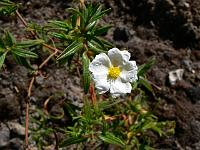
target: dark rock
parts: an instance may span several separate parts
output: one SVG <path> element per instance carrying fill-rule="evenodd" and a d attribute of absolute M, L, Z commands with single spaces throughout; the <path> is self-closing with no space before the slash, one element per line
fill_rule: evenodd
<path fill-rule="evenodd" d="M 200 87 L 190 87 L 192 88 L 188 88 L 186 91 L 187 96 L 188 96 L 193 103 L 197 103 L 196 102 L 200 101 Z"/>
<path fill-rule="evenodd" d="M 121 41 L 126 42 L 129 40 L 129 33 L 126 28 L 123 28 L 117 27 L 114 31 L 113 35 L 113 39 L 117 41 Z"/>

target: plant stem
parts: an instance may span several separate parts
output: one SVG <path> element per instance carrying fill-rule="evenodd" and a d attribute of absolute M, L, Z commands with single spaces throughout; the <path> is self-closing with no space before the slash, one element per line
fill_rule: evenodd
<path fill-rule="evenodd" d="M 35 76 L 33 76 L 29 85 L 27 97 L 26 104 L 26 120 L 25 135 L 25 146 L 27 150 L 28 148 L 28 134 L 29 120 L 29 105 L 30 101 L 31 91 L 35 78 Z"/>
<path fill-rule="evenodd" d="M 94 87 L 95 86 L 91 83 L 89 88 L 89 92 L 92 100 L 93 105 L 96 105 L 96 95 Z"/>
<path fill-rule="evenodd" d="M 28 137 L 29 121 L 29 107 L 31 92 L 33 84 L 35 80 L 35 78 L 38 74 L 38 70 L 37 70 L 32 78 L 30 83 L 29 86 L 27 93 L 29 94 L 27 94 L 26 107 L 26 120 L 25 135 L 25 143 L 26 149 L 30 149 L 28 147 Z M 45 43 L 43 43 L 43 46 L 49 49 L 54 51 L 54 53 L 53 53 L 47 58 L 42 62 L 38 69 L 40 69 L 54 56 L 59 52 L 61 53 L 61 51 L 56 48 L 49 45 Z M 19 10 L 16 10 L 16 14 L 17 16 L 26 28 L 27 26 L 28 28 L 28 25 L 24 18 L 21 15 L 18 11 Z M 31 35 L 35 38 L 37 39 L 38 38 L 35 32 L 31 31 L 30 30 Z"/>
<path fill-rule="evenodd" d="M 16 14 L 17 16 L 26 28 L 27 26 L 28 28 L 28 24 L 22 16 L 18 11 L 19 10 L 16 10 Z M 62 52 L 56 48 L 53 47 L 45 43 L 41 44 L 45 47 L 54 51 L 56 51 L 60 53 Z M 35 38 L 37 39 L 37 36 L 35 32 L 31 31 L 30 30 L 31 35 Z"/>

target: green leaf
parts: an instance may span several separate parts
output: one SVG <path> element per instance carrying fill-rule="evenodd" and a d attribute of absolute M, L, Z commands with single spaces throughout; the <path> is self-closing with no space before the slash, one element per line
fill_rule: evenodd
<path fill-rule="evenodd" d="M 94 21 L 90 23 L 86 26 L 85 30 L 87 31 L 92 30 L 95 26 L 97 22 L 95 21 Z"/>
<path fill-rule="evenodd" d="M 4 63 L 6 56 L 7 52 L 3 52 L 5 53 L 1 53 L 0 56 L 0 69 L 1 69 Z"/>
<path fill-rule="evenodd" d="M 72 40 L 73 38 L 73 36 L 64 34 L 62 33 L 51 32 L 50 34 L 49 32 L 50 35 L 59 39 L 64 40 Z"/>
<path fill-rule="evenodd" d="M 83 82 L 84 86 L 83 84 L 84 88 L 84 93 L 87 94 L 89 89 L 90 83 L 90 76 L 89 67 L 90 59 L 88 57 L 86 52 L 84 52 L 82 57 L 83 67 Z"/>
<path fill-rule="evenodd" d="M 113 46 L 113 44 L 106 40 L 100 37 L 94 37 L 94 39 L 97 43 L 98 40 L 101 44 L 102 42 L 103 47 L 110 48 L 114 47 Z"/>
<path fill-rule="evenodd" d="M 104 135 L 99 135 L 99 138 L 105 142 L 110 144 L 117 145 L 123 148 L 124 146 L 125 148 L 125 144 L 122 140 L 111 133 L 108 132 Z"/>
<path fill-rule="evenodd" d="M 143 78 L 145 77 L 140 76 L 139 79 L 139 83 L 143 85 L 146 89 L 153 93 L 153 89 L 151 85 L 147 80 L 148 79 Z"/>
<path fill-rule="evenodd" d="M 49 21 L 49 25 L 52 26 L 56 26 L 62 28 L 68 29 L 72 27 L 68 24 L 68 23 L 63 21 L 59 21 L 53 20 L 54 21 Z"/>
<path fill-rule="evenodd" d="M 138 76 L 142 76 L 154 65 L 156 60 L 155 61 L 155 57 L 151 57 L 148 61 L 148 62 L 140 66 L 139 65 L 138 72 Z"/>
<path fill-rule="evenodd" d="M 82 41 L 75 41 L 69 45 L 59 56 L 57 59 L 58 60 L 64 59 L 65 58 L 75 53 L 83 47 L 83 45 Z"/>
<path fill-rule="evenodd" d="M 0 36 L 0 53 L 4 48 L 5 50 L 5 45 L 3 40 Z"/>
<path fill-rule="evenodd" d="M 98 13 L 92 17 L 90 21 L 95 21 L 101 18 L 107 13 L 111 11 L 111 7 L 110 9 L 107 9 Z"/>
<path fill-rule="evenodd" d="M 9 31 L 5 31 L 5 40 L 6 44 L 10 47 L 12 46 L 16 43 L 16 39 L 15 38 Z"/>
<path fill-rule="evenodd" d="M 16 49 L 12 49 L 11 52 L 18 56 L 26 58 L 38 58 L 38 55 L 35 53 L 30 51 L 18 49 L 14 48 Z"/>
<path fill-rule="evenodd" d="M 16 47 L 24 48 L 28 48 L 33 46 L 40 45 L 43 43 L 44 43 L 44 41 L 40 39 L 35 39 L 37 40 L 29 40 L 18 42 L 16 45 Z"/>
<path fill-rule="evenodd" d="M 70 138 L 63 140 L 59 146 L 60 147 L 64 147 L 74 144 L 83 142 L 87 140 L 87 138 L 83 137 L 73 137 L 71 138 Z"/>
<path fill-rule="evenodd" d="M 97 36 L 103 35 L 102 34 L 107 32 L 111 27 L 110 24 L 109 26 L 105 26 L 97 29 L 94 31 L 94 35 Z"/>
<path fill-rule="evenodd" d="M 34 69 L 31 65 L 26 59 L 27 58 L 21 57 L 20 58 L 17 54 L 16 56 L 14 53 L 12 55 L 15 60 L 18 64 L 22 65 L 29 69 L 34 70 Z"/>
<path fill-rule="evenodd" d="M 79 10 L 72 8 L 70 8 L 66 9 L 74 13 L 78 16 L 80 16 L 83 20 L 85 23 L 86 21 L 83 15 Z"/>
<path fill-rule="evenodd" d="M 87 44 L 88 42 L 88 47 L 92 50 L 97 53 L 106 52 L 106 51 L 101 49 L 98 47 L 97 46 L 96 42 L 94 41 L 88 41 Z"/>
<path fill-rule="evenodd" d="M 9 15 L 14 14 L 18 7 L 16 4 L 8 0 L 1 0 L 0 3 L 0 14 L 5 15 Z"/>
<path fill-rule="evenodd" d="M 14 3 L 9 0 L 1 0 L 0 3 L 2 5 L 13 5 Z"/>
<path fill-rule="evenodd" d="M 71 16 L 71 21 L 73 29 L 74 28 L 76 27 L 77 19 L 77 15 L 75 14 Z"/>

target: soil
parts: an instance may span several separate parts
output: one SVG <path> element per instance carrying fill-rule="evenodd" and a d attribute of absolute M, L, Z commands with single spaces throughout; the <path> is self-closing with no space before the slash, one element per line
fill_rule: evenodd
<path fill-rule="evenodd" d="M 149 100 L 155 114 L 162 120 L 172 120 L 176 121 L 175 136 L 164 139 L 157 139 L 156 149 L 191 150 L 200 150 L 200 0 L 124 0 L 113 1 L 101 0 L 100 2 L 107 8 L 112 8 L 112 11 L 99 23 L 104 24 L 110 23 L 112 27 L 104 37 L 121 49 L 128 49 L 132 55 L 132 59 L 136 60 L 137 64 L 140 65 L 148 61 L 149 58 L 153 56 L 156 58 L 156 63 L 147 74 L 148 78 L 153 85 L 157 102 L 154 97 Z M 11 58 L 7 58 L 6 62 L 5 69 L 0 72 L 0 121 L 4 123 L 13 119 L 21 124 L 24 120 L 24 116 L 26 92 L 30 79 L 30 75 L 27 69 L 14 63 Z M 55 99 L 69 99 L 76 105 L 81 106 L 82 91 L 80 87 L 80 80 L 77 74 L 70 75 L 66 68 L 58 66 L 50 62 L 37 78 L 33 88 L 31 105 L 41 106 L 48 97 L 53 95 Z M 50 19 L 67 19 L 69 14 L 64 9 L 75 5 L 74 2 L 62 0 L 58 1 L 50 0 L 15 0 L 23 4 L 20 11 L 26 20 L 35 22 L 42 24 L 46 22 Z M 13 17 L 8 18 L 0 16 L 1 29 L 8 28 L 15 36 L 19 40 L 25 36 L 23 26 L 20 21 Z M 168 78 L 169 72 L 177 69 L 184 69 L 183 79 L 175 83 L 175 85 L 171 85 Z"/>

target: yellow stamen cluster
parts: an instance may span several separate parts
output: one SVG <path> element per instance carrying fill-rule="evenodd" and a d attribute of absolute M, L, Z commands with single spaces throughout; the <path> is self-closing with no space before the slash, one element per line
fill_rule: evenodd
<path fill-rule="evenodd" d="M 115 78 L 119 77 L 120 73 L 120 68 L 118 67 L 113 67 L 109 68 L 108 76 L 113 79 L 117 79 Z"/>

